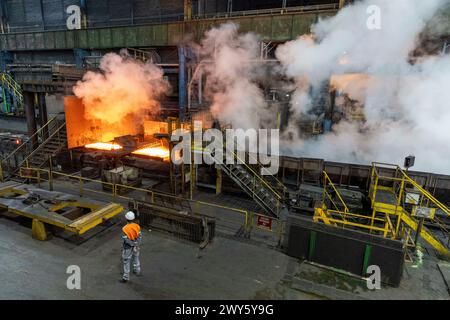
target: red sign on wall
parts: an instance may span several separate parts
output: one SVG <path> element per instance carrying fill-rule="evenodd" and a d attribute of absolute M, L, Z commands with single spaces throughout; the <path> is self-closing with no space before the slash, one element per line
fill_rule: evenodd
<path fill-rule="evenodd" d="M 262 216 L 258 215 L 257 218 L 257 227 L 268 230 L 272 230 L 272 218 L 266 217 L 267 216 Z"/>

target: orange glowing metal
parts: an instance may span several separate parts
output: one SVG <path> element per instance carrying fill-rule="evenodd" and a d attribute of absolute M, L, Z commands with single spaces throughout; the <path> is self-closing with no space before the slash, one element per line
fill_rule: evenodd
<path fill-rule="evenodd" d="M 134 154 L 161 158 L 165 160 L 168 160 L 170 156 L 170 153 L 168 149 L 164 147 L 144 147 L 144 148 L 136 150 L 137 151 L 131 152 Z"/>
<path fill-rule="evenodd" d="M 96 142 L 98 143 L 94 143 L 86 145 L 84 146 L 87 148 L 101 150 L 108 150 L 106 151 L 119 150 L 124 148 L 120 145 L 112 143 Z"/>

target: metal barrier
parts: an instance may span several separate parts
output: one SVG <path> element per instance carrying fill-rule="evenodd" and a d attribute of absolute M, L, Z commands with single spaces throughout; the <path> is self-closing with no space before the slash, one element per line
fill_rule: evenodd
<path fill-rule="evenodd" d="M 58 178 L 66 179 L 77 184 L 78 194 L 83 197 L 89 192 L 111 197 L 113 203 L 118 201 L 127 202 L 138 200 L 146 201 L 152 204 L 159 205 L 163 203 L 157 199 L 166 199 L 170 202 L 184 201 L 189 203 L 193 213 L 205 215 L 205 210 L 212 214 L 220 210 L 225 211 L 226 214 L 235 213 L 239 221 L 241 221 L 245 231 L 250 233 L 255 228 L 255 224 L 254 220 L 259 216 L 264 216 L 247 210 L 245 210 L 226 206 L 207 202 L 189 199 L 165 193 L 147 189 L 102 181 L 55 171 L 48 169 L 21 167 L 19 171 L 19 177 L 36 181 L 39 188 L 44 183 L 48 183 L 49 190 L 53 190 L 55 179 Z M 265 231 L 278 238 L 278 243 L 281 243 L 281 239 L 284 231 L 284 222 L 271 216 L 270 219 L 276 223 L 277 227 L 273 230 L 259 228 L 258 230 Z M 96 184 L 101 188 L 95 189 L 88 184 Z M 217 221 L 227 222 L 220 219 Z M 121 193 L 117 192 L 121 189 Z"/>

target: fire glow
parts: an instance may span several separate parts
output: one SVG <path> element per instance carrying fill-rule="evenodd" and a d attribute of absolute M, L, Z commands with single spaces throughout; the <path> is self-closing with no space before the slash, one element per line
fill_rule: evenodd
<path fill-rule="evenodd" d="M 86 145 L 85 146 L 86 148 L 93 149 L 110 151 L 115 150 L 120 150 L 124 148 L 120 145 L 112 143 L 96 142 L 98 143 L 94 143 Z"/>
<path fill-rule="evenodd" d="M 168 160 L 170 156 L 170 153 L 168 149 L 164 147 L 144 147 L 133 152 L 131 153 L 138 155 L 161 158 L 164 160 Z"/>

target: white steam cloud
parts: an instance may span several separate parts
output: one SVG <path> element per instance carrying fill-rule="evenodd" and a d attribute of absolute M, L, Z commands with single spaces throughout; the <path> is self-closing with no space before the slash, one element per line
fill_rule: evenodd
<path fill-rule="evenodd" d="M 360 77 L 346 81 L 339 89 L 354 98 L 363 98 L 365 121 L 364 125 L 342 121 L 334 126 L 331 132 L 313 139 L 302 139 L 298 137 L 285 142 L 285 151 L 298 156 L 322 157 L 327 160 L 363 163 L 365 164 L 375 161 L 402 164 L 404 157 L 410 154 L 416 155 L 416 169 L 450 174 L 450 56 L 425 57 L 414 64 L 410 64 L 410 55 L 417 45 L 418 37 L 434 14 L 450 1 L 444 0 L 371 0 L 358 2 L 341 10 L 336 16 L 322 21 L 312 27 L 314 37 L 303 37 L 280 46 L 277 51 L 277 57 L 285 68 L 286 74 L 301 83 L 307 79 L 313 87 L 335 75 L 350 73 L 366 73 L 370 78 L 363 81 Z M 292 105 L 293 114 L 300 114 L 309 108 L 309 102 L 304 97 L 307 86 L 298 85 L 295 95 L 296 99 Z M 371 30 L 365 25 L 369 15 L 366 11 L 369 5 L 377 5 L 381 10 L 381 30 Z"/>
<path fill-rule="evenodd" d="M 257 81 L 261 65 L 257 63 L 260 53 L 259 39 L 254 33 L 238 34 L 238 26 L 233 23 L 227 23 L 207 31 L 198 49 L 204 65 L 203 69 L 207 75 L 205 87 L 205 95 L 211 102 L 211 109 L 213 116 L 223 123 L 230 124 L 237 128 L 258 128 L 261 121 L 267 118 L 264 94 L 258 86 Z"/>

